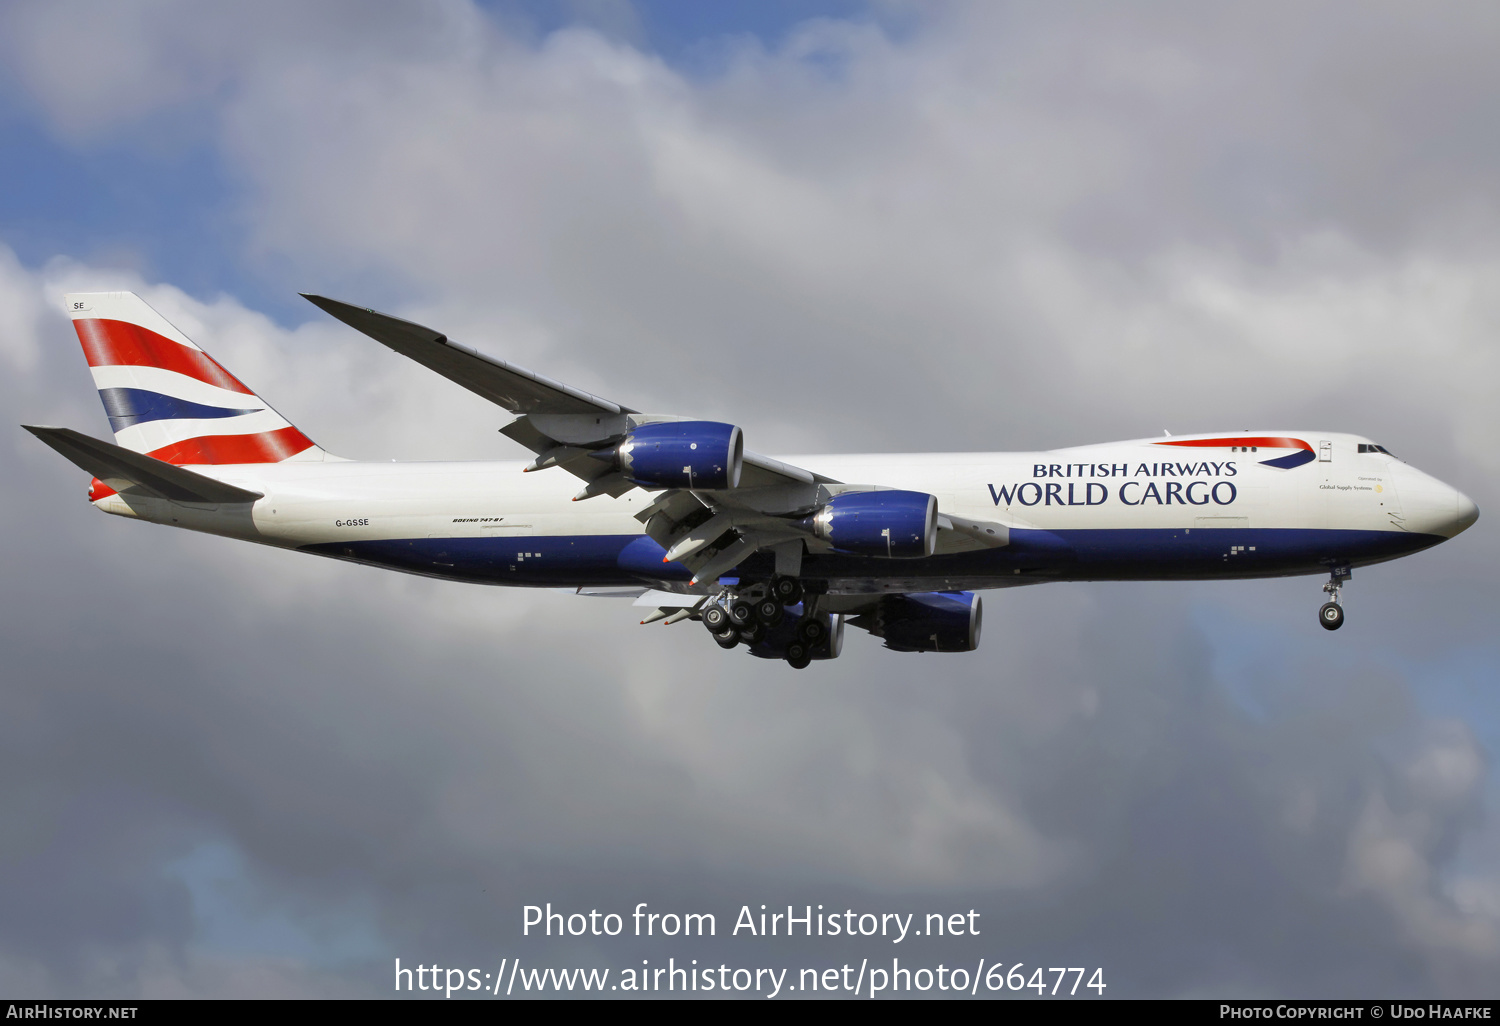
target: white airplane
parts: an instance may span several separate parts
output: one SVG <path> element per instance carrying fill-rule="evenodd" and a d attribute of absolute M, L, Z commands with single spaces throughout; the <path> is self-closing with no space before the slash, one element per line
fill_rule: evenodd
<path fill-rule="evenodd" d="M 318 296 L 305 297 L 327 313 L 516 415 L 502 432 L 537 455 L 530 461 L 381 463 L 344 460 L 321 449 L 132 292 L 69 294 L 66 303 L 115 434 L 115 445 L 63 428 L 27 426 L 30 431 L 93 476 L 88 498 L 108 513 L 444 579 L 630 596 L 652 612 L 642 622 L 700 620 L 720 645 L 802 666 L 839 655 L 845 623 L 868 631 L 896 651 L 970 652 L 980 644 L 981 590 L 1050 581 L 1210 579 L 1328 574 L 1318 621 L 1332 631 L 1345 621 L 1339 591 L 1354 569 L 1437 545 L 1475 523 L 1479 511 L 1470 499 L 1360 436 L 1322 431 L 1252 431 L 1170 436 L 1039 452 L 833 455 L 771 458 L 746 450 L 736 425 L 641 413 L 477 352 L 423 326 Z"/>

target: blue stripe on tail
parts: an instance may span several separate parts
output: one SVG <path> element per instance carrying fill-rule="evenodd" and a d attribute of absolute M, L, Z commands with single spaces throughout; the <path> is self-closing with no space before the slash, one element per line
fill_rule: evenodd
<path fill-rule="evenodd" d="M 117 432 L 136 424 L 167 419 L 201 419 L 231 417 L 258 412 L 263 408 L 237 409 L 203 405 L 149 390 L 130 388 L 100 388 L 99 393 L 113 430 Z"/>

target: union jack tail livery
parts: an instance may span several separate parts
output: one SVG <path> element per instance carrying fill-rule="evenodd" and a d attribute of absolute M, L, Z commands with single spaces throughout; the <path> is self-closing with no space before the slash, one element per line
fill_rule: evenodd
<path fill-rule="evenodd" d="M 71 293 L 65 301 L 119 446 L 177 466 L 276 463 L 289 460 L 322 461 L 327 454 L 133 292 Z"/>

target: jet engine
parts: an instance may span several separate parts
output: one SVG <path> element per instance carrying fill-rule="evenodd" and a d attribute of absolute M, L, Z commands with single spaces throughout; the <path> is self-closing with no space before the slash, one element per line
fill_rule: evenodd
<path fill-rule="evenodd" d="M 817 536 L 831 543 L 836 550 L 850 554 L 895 558 L 920 558 L 933 554 L 937 536 L 937 503 L 934 495 L 904 490 L 880 490 L 864 492 L 846 492 L 834 496 L 810 520 L 809 526 Z"/>
<path fill-rule="evenodd" d="M 636 428 L 614 448 L 594 453 L 595 457 L 612 462 L 631 480 L 648 486 L 705 490 L 728 489 L 738 487 L 742 468 L 743 442 L 741 428 L 729 424 L 699 421 L 672 421 L 643 424 Z"/>
<path fill-rule="evenodd" d="M 979 596 L 971 592 L 934 592 L 891 595 L 882 598 L 875 611 L 855 617 L 850 623 L 884 639 L 886 648 L 898 651 L 943 652 L 966 652 L 978 649 L 982 619 L 982 603 Z"/>

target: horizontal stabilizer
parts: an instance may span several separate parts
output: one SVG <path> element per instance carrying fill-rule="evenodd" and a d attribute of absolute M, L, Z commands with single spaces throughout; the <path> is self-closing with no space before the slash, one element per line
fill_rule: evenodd
<path fill-rule="evenodd" d="M 444 334 L 415 323 L 317 295 L 303 294 L 312 304 L 390 348 L 516 414 L 616 414 L 632 412 L 609 401 L 450 341 Z"/>
<path fill-rule="evenodd" d="M 114 444 L 95 439 L 74 430 L 64 428 L 23 425 L 26 429 L 79 467 L 118 491 L 133 487 L 173 501 L 204 503 L 248 503 L 263 498 L 262 493 L 243 489 Z"/>

